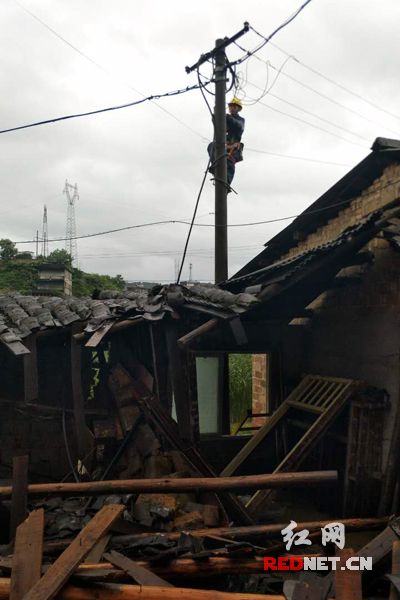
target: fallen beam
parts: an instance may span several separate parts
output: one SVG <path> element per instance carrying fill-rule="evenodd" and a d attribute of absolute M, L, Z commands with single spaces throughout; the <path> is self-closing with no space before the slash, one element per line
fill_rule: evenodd
<path fill-rule="evenodd" d="M 105 535 L 115 521 L 122 513 L 124 509 L 124 505 L 114 505 L 110 504 L 102 507 L 102 508 L 81 531 L 71 544 L 67 548 L 48 569 L 41 579 L 37 581 L 24 597 L 24 600 L 50 600 L 55 597 L 79 565 L 86 557 L 102 536 Z"/>
<path fill-rule="evenodd" d="M 117 584 L 100 584 L 82 588 L 69 585 L 65 586 L 57 595 L 57 600 L 186 600 L 190 597 L 190 600 L 285 600 L 284 596 L 280 595 L 249 594 L 247 593 L 230 593 L 211 590 L 204 590 L 184 588 L 144 586 Z M 0 578 L 0 600 L 9 600 L 10 578 Z"/>
<path fill-rule="evenodd" d="M 213 318 L 198 327 L 183 336 L 177 340 L 178 345 L 180 348 L 184 348 L 197 339 L 206 333 L 207 333 L 216 329 L 220 322 L 220 319 Z"/>
<path fill-rule="evenodd" d="M 130 328 L 144 321 L 143 317 L 139 317 L 134 319 L 130 320 L 115 321 L 113 324 L 111 329 L 105 332 L 109 334 L 113 334 Z M 87 340 L 93 336 L 95 332 L 86 332 L 84 331 L 80 333 L 76 333 L 72 336 L 76 342 L 82 341 L 83 340 Z"/>
<path fill-rule="evenodd" d="M 194 530 L 190 530 L 190 535 L 196 537 L 221 537 L 232 540 L 245 540 L 260 536 L 267 538 L 273 538 L 281 535 L 281 530 L 287 527 L 287 523 L 274 524 L 234 527 L 224 527 Z M 349 519 L 333 518 L 329 520 L 315 521 L 298 523 L 295 531 L 299 531 L 307 528 L 310 532 L 317 531 L 330 523 L 339 521 L 344 524 L 347 531 L 367 530 L 384 529 L 388 523 L 391 517 L 381 517 L 379 518 L 360 518 Z M 148 532 L 137 534 L 112 536 L 111 545 L 128 545 L 139 541 L 151 535 L 160 536 L 165 540 L 178 540 L 181 535 L 181 531 L 169 532 Z M 64 548 L 69 544 L 71 540 L 56 540 L 45 543 L 45 552 L 50 553 L 58 551 Z"/>
<path fill-rule="evenodd" d="M 338 475 L 336 471 L 311 471 L 309 472 L 284 473 L 227 477 L 208 477 L 180 479 L 172 478 L 152 479 L 115 480 L 74 483 L 58 483 L 32 484 L 28 486 L 28 495 L 39 496 L 52 494 L 63 495 L 85 495 L 139 493 L 177 493 L 191 491 L 217 491 L 249 489 L 281 488 L 318 485 L 336 483 Z M 12 486 L 0 486 L 0 498 L 10 497 L 12 493 Z"/>

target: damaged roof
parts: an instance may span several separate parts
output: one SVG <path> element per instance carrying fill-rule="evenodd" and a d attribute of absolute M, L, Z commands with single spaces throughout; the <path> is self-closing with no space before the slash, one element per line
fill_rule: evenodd
<path fill-rule="evenodd" d="M 354 263 L 356 254 L 363 249 L 368 242 L 380 232 L 386 237 L 390 236 L 392 241 L 400 238 L 400 220 L 398 216 L 400 212 L 399 200 L 392 203 L 392 206 L 376 210 L 354 225 L 349 227 L 335 239 L 327 243 L 315 247 L 297 255 L 274 263 L 252 272 L 232 279 L 224 283 L 224 288 L 234 292 L 241 290 L 250 293 L 256 294 L 259 301 L 258 305 L 249 308 L 245 316 L 251 316 L 255 313 L 266 312 L 271 316 L 276 317 L 282 315 L 290 316 L 295 311 L 305 307 L 327 289 L 337 274 L 344 268 Z"/>
<path fill-rule="evenodd" d="M 326 192 L 321 196 L 305 210 L 290 224 L 265 244 L 265 249 L 235 274 L 234 279 L 270 265 L 297 243 L 297 236 L 305 237 L 334 217 L 349 205 L 351 201 L 380 176 L 386 167 L 393 162 L 400 162 L 400 140 L 377 137 L 372 147 L 372 152 Z"/>
<path fill-rule="evenodd" d="M 0 340 L 7 344 L 20 341 L 35 332 L 48 329 L 63 328 L 79 321 L 87 322 L 86 331 L 93 332 L 105 322 L 109 321 L 141 317 L 148 321 L 160 320 L 168 313 L 187 309 L 225 318 L 244 312 L 252 304 L 257 302 L 256 296 L 246 293 L 235 294 L 212 285 L 197 285 L 190 287 L 175 285 L 157 286 L 151 290 L 141 288 L 123 293 L 111 291 L 99 293 L 99 299 L 68 297 L 27 296 L 17 293 L 0 295 Z"/>

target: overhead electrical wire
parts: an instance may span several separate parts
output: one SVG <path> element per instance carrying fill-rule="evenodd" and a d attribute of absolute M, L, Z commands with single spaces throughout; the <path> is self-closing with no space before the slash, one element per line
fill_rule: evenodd
<path fill-rule="evenodd" d="M 317 90 L 311 86 L 305 83 L 283 71 L 280 71 L 281 76 L 285 77 L 296 83 L 300 86 L 314 93 L 337 106 L 357 116 L 365 121 L 383 128 L 395 134 L 395 135 L 399 135 L 397 131 L 387 126 L 382 125 L 376 121 L 369 118 L 361 114 L 357 111 L 336 100 L 330 96 L 323 93 Z M 268 63 L 269 67 L 278 72 L 280 70 L 270 62 L 260 57 L 253 53 L 252 56 L 259 61 L 264 63 Z M 245 51 L 247 49 L 244 48 L 236 42 L 235 43 L 240 49 Z"/>
<path fill-rule="evenodd" d="M 178 275 L 176 283 L 179 284 L 181 277 L 184 264 L 191 235 L 192 230 L 194 225 L 197 212 L 201 196 L 203 190 L 209 167 L 211 162 L 211 158 L 209 158 L 207 164 L 201 184 L 196 201 L 194 210 L 192 218 L 188 232 L 182 256 Z"/>
<path fill-rule="evenodd" d="M 303 213 L 266 220 L 253 222 L 228 224 L 227 227 L 233 228 L 236 227 L 243 227 L 254 226 L 278 222 L 294 219 L 301 216 L 306 218 L 315 214 L 324 212 L 349 203 L 348 199 L 325 207 L 307 211 L 305 214 Z M 71 239 L 85 239 L 123 231 L 160 225 L 165 224 L 180 224 L 191 225 L 191 221 L 183 220 L 165 220 L 128 226 L 85 235 L 75 236 Z M 393 186 L 400 184 L 400 178 L 384 185 L 378 190 L 374 190 L 363 195 L 363 199 L 371 194 L 375 194 Z M 219 225 L 204 223 L 195 223 L 194 226 L 201 227 L 215 228 Z M 16 244 L 36 243 L 36 239 L 13 242 Z M 66 241 L 67 238 L 64 237 L 60 238 L 48 239 L 49 243 L 53 242 Z"/>
<path fill-rule="evenodd" d="M 358 93 L 353 91 L 347 87 L 340 83 L 327 76 L 322 73 L 299 59 L 294 55 L 290 54 L 281 47 L 276 44 L 271 42 L 271 46 L 272 46 L 279 50 L 279 51 L 293 59 L 294 61 L 306 69 L 346 92 L 356 98 L 362 101 L 376 109 L 387 114 L 392 117 L 400 120 L 400 116 L 393 113 L 366 98 L 362 95 Z M 253 28 L 251 29 L 257 33 Z M 257 34 L 261 36 L 262 38 L 261 34 Z"/>
<path fill-rule="evenodd" d="M 263 42 L 257 46 L 254 50 L 250 51 L 246 51 L 245 55 L 237 60 L 230 63 L 236 65 L 240 64 L 246 60 L 251 56 L 255 55 L 255 53 L 262 49 L 276 34 L 293 21 L 304 9 L 312 0 L 306 0 L 293 14 L 280 25 L 267 37 L 262 36 L 263 38 Z M 250 29 L 252 29 L 258 36 L 259 34 L 254 30 L 250 25 Z"/>
<path fill-rule="evenodd" d="M 311 122 L 291 114 L 285 112 L 281 110 L 271 106 L 260 100 L 258 103 L 263 106 L 274 112 L 281 114 L 292 119 L 307 125 L 315 129 L 317 129 L 337 138 L 347 142 L 348 143 L 365 149 L 369 147 L 367 146 L 351 140 L 349 140 L 340 135 L 323 128 Z"/>
<path fill-rule="evenodd" d="M 362 140 L 369 141 L 368 138 L 350 130 L 318 115 L 313 112 L 303 108 L 298 105 L 287 100 L 268 91 L 268 95 L 298 110 L 334 127 L 341 130 Z M 249 80 L 247 83 L 256 88 L 260 90 L 261 88 Z"/>
<path fill-rule="evenodd" d="M 118 83 L 127 87 L 144 98 L 147 96 L 127 82 L 122 81 L 115 77 L 115 74 L 111 72 L 102 65 L 93 59 L 91 57 L 69 41 L 35 14 L 17 0 L 13 1 L 24 11 L 59 39 L 84 58 L 106 74 Z M 152 104 L 175 120 L 187 129 L 202 139 L 206 139 L 202 134 L 183 121 L 173 113 L 158 103 L 153 99 L 150 104 Z"/>
<path fill-rule="evenodd" d="M 113 79 L 126 86 L 143 97 L 143 101 L 147 99 L 144 94 L 127 82 L 123 82 L 116 79 L 114 74 L 60 34 L 52 27 L 17 0 L 13 1 L 25 12 L 60 40 L 81 56 Z M 328 164 L 335 166 L 342 166 L 342 164 L 328 161 L 323 161 L 306 157 L 293 156 L 280 153 L 274 153 L 266 150 L 254 149 L 248 147 L 247 150 L 288 159 L 301 160 L 308 162 L 312 162 Z M 186 128 L 190 130 L 204 141 L 209 142 L 210 140 L 194 129 L 171 112 L 153 100 L 149 101 L 170 116 Z M 269 92 L 275 84 L 280 73 L 287 60 L 281 66 L 275 78 L 268 90 Z M 277 48 L 282 52 L 287 54 L 288 58 L 292 57 L 298 62 L 300 62 L 280 48 Z M 203 86 L 199 89 L 208 91 L 205 83 L 201 82 Z M 210 113 L 213 113 L 206 100 Z M 264 61 L 268 69 L 268 61 Z M 262 35 L 254 30 L 257 35 Z"/>
<path fill-rule="evenodd" d="M 246 146 L 246 152 L 252 152 L 274 156 L 288 159 L 299 160 L 310 162 L 335 166 L 346 167 L 350 167 L 353 166 L 347 163 L 342 163 L 317 159 L 306 157 L 297 156 L 278 153 L 260 149 L 257 149 Z"/>
<path fill-rule="evenodd" d="M 277 72 L 277 76 L 282 75 L 308 90 L 314 93 L 345 110 L 372 124 L 379 126 L 399 136 L 398 132 L 387 126 L 384 126 L 373 120 L 366 117 L 355 110 L 343 104 L 329 96 L 319 91 L 307 84 L 284 72 L 281 66 L 279 69 L 273 65 L 270 61 L 257 56 L 256 51 L 249 51 L 237 42 L 234 42 L 236 46 L 251 57 L 252 57 L 265 64 Z"/>
<path fill-rule="evenodd" d="M 161 94 L 155 94 L 132 102 L 110 107 L 79 113 L 53 118 L 18 126 L 1 130 L 0 129 L 0 134 L 12 132 L 19 130 L 25 129 L 66 120 L 88 116 L 106 112 L 118 110 L 138 105 L 151 100 L 180 95 L 199 88 L 197 84 Z"/>

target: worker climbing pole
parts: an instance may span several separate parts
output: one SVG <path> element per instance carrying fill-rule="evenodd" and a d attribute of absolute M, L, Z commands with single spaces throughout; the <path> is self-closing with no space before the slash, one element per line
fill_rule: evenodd
<path fill-rule="evenodd" d="M 242 151 L 241 138 L 244 127 L 244 119 L 238 114 L 242 108 L 241 101 L 234 97 L 229 104 L 229 114 L 226 114 L 226 93 L 227 71 L 229 65 L 225 52 L 225 48 L 235 41 L 249 30 L 249 24 L 245 22 L 243 29 L 230 38 L 217 39 L 214 49 L 202 55 L 197 63 L 191 67 L 186 67 L 187 74 L 198 69 L 201 65 L 212 58 L 215 60 L 214 78 L 215 86 L 215 106 L 213 116 L 214 138 L 208 149 L 210 157 L 210 169 L 214 176 L 215 188 L 215 282 L 218 283 L 227 279 L 228 275 L 227 205 L 227 194 L 235 172 L 235 163 L 242 159 Z"/>
<path fill-rule="evenodd" d="M 243 108 L 242 103 L 239 98 L 234 97 L 228 104 L 229 114 L 226 115 L 226 146 L 227 168 L 227 182 L 228 186 L 227 193 L 232 191 L 230 185 L 234 177 L 236 163 L 243 160 L 243 144 L 241 140 L 245 124 L 245 119 L 238 114 Z M 211 161 L 211 165 L 209 169 L 210 173 L 215 174 L 215 143 L 213 142 L 208 145 L 208 151 Z"/>

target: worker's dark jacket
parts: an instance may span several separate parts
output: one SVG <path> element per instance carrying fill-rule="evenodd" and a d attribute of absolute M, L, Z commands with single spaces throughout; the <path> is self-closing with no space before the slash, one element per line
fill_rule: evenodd
<path fill-rule="evenodd" d="M 226 114 L 227 139 L 227 143 L 240 142 L 244 129 L 245 123 L 245 119 L 238 114 L 234 115 Z"/>
<path fill-rule="evenodd" d="M 245 123 L 245 119 L 238 114 L 234 115 L 228 114 L 226 116 L 227 138 L 226 136 L 228 155 L 229 159 L 235 163 L 243 160 L 243 155 L 242 153 L 243 147 L 242 143 L 238 148 L 233 151 L 229 152 L 229 145 L 232 144 L 241 142 L 241 138 L 244 130 Z"/>

